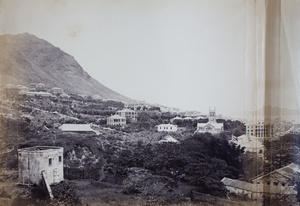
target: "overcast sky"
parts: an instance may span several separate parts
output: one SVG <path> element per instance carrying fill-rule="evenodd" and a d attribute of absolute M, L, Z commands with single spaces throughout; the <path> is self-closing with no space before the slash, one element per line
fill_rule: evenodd
<path fill-rule="evenodd" d="M 256 68 L 247 68 L 245 57 L 246 46 L 253 43 L 245 36 L 247 30 L 246 19 L 255 8 L 249 9 L 244 0 L 150 0 L 46 0 L 42 1 L 34 0 L 0 0 L 0 34 L 17 34 L 27 32 L 46 40 L 74 57 L 84 69 L 93 77 L 106 86 L 128 97 L 152 103 L 157 103 L 189 110 L 196 110 L 207 113 L 209 106 L 215 106 L 218 112 L 227 115 L 235 115 L 239 112 L 253 109 L 253 104 L 249 104 L 253 95 L 252 84 Z M 298 102 L 294 96 L 294 104 L 284 105 L 290 108 L 297 108 Z M 291 87 L 295 93 L 295 83 Z M 297 14 L 297 9 L 292 11 Z"/>

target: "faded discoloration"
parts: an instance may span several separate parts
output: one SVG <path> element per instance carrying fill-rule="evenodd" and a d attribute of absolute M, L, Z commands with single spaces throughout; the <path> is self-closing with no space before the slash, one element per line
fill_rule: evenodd
<path fill-rule="evenodd" d="M 266 49 L 265 56 L 265 106 L 273 106 L 281 104 L 281 92 L 280 88 L 282 87 L 280 79 L 281 71 L 280 65 L 281 59 L 281 0 L 266 0 L 266 40 L 265 51 Z M 271 119 L 273 115 L 268 111 L 264 112 L 271 115 L 270 117 Z"/>
<path fill-rule="evenodd" d="M 69 0 L 53 0 L 53 2 L 57 4 L 66 5 L 68 1 Z"/>
<path fill-rule="evenodd" d="M 72 25 L 74 26 L 70 26 L 67 28 L 68 34 L 68 35 L 74 38 L 78 36 L 83 30 L 83 26 L 77 25 Z"/>

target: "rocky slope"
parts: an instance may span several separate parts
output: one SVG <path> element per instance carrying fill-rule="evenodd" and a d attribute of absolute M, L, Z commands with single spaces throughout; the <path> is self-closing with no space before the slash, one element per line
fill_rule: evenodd
<path fill-rule="evenodd" d="M 110 99 L 128 101 L 129 98 L 119 94 L 106 87 L 93 78 L 86 72 L 83 69 L 73 57 L 48 42 L 28 33 L 16 35 L 0 35 L 0 84 L 5 84 L 9 83 L 14 84 L 19 84 L 28 86 L 32 83 L 43 83 L 48 87 L 59 87 L 64 89 L 68 93 L 74 93 L 88 95 L 98 95 L 104 99 Z"/>

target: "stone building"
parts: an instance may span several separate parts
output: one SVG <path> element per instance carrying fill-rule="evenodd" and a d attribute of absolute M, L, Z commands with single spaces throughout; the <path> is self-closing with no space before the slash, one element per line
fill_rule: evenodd
<path fill-rule="evenodd" d="M 21 184 L 35 185 L 39 185 L 43 182 L 42 172 L 44 173 L 44 177 L 49 185 L 53 184 L 58 183 L 64 180 L 63 171 L 63 147 L 47 146 L 35 146 L 26 148 L 18 149 L 18 161 L 19 175 L 18 182 Z"/>

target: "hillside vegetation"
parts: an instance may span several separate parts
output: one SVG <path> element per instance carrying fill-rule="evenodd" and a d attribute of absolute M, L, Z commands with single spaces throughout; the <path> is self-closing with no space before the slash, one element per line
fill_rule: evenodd
<path fill-rule="evenodd" d="M 97 186 L 120 192 L 119 197 L 129 196 L 147 201 L 155 200 L 169 204 L 184 200 L 192 188 L 203 193 L 220 196 L 226 195 L 226 191 L 220 180 L 224 177 L 238 178 L 242 174 L 243 166 L 240 158 L 243 153 L 243 149 L 234 145 L 229 145 L 228 140 L 233 132 L 241 131 L 242 123 L 231 121 L 223 121 L 226 126 L 226 131 L 216 136 L 208 134 L 194 135 L 196 123 L 203 120 L 191 120 L 183 122 L 177 122 L 180 126 L 178 131 L 170 135 L 180 141 L 180 144 L 168 143 L 161 144 L 157 142 L 169 133 L 156 131 L 154 126 L 163 123 L 168 123 L 175 115 L 168 113 L 163 113 L 157 108 L 146 107 L 138 112 L 139 116 L 136 122 L 129 122 L 125 127 L 115 126 L 107 126 L 105 119 L 116 111 L 124 107 L 123 103 L 115 101 L 94 100 L 88 97 L 84 98 L 73 94 L 67 99 L 58 96 L 51 98 L 30 97 L 18 94 L 10 94 L 6 92 L 0 102 L 1 110 L 0 109 L 1 132 L 1 166 L 9 176 L 10 181 L 17 181 L 17 149 L 32 146 L 52 145 L 64 147 L 64 153 L 65 179 L 77 179 L 75 183 L 69 182 L 77 192 L 82 201 L 89 199 L 86 194 L 79 190 L 80 180 L 87 180 L 94 181 L 95 192 Z M 58 127 L 64 123 L 91 123 L 93 128 L 97 133 L 84 134 L 71 132 L 62 132 Z M 25 197 L 32 197 L 31 192 L 27 192 Z"/>

